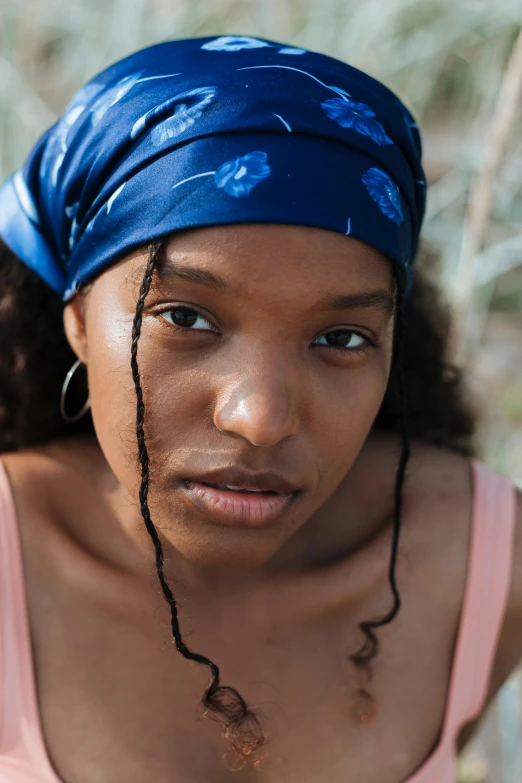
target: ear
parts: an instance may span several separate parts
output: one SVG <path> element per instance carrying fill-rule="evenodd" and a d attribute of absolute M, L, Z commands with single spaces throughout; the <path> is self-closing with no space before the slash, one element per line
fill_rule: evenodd
<path fill-rule="evenodd" d="M 87 348 L 86 325 L 85 316 L 85 302 L 83 296 L 77 295 L 64 307 L 63 318 L 64 328 L 67 339 L 73 351 L 82 362 L 87 365 L 87 357 L 88 353 Z"/>

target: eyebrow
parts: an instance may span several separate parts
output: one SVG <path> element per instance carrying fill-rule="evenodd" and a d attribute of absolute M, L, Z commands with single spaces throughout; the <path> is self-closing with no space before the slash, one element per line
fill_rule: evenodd
<path fill-rule="evenodd" d="M 186 280 L 210 288 L 224 291 L 239 290 L 239 286 L 234 286 L 218 275 L 202 268 L 178 264 L 171 259 L 165 259 L 157 264 L 157 273 L 159 278 L 164 281 L 168 281 L 172 278 L 176 278 Z"/>
<path fill-rule="evenodd" d="M 343 295 L 329 295 L 316 304 L 317 309 L 330 310 L 336 310 L 362 308 L 378 308 L 390 316 L 394 313 L 395 305 L 394 298 L 389 292 L 384 289 L 377 289 L 370 291 L 365 291 L 357 294 Z"/>
<path fill-rule="evenodd" d="M 378 308 L 390 316 L 395 312 L 395 302 L 393 297 L 386 289 L 376 289 L 355 294 L 338 294 L 328 295 L 314 305 L 314 309 L 325 310 L 339 310 L 361 308 Z M 232 284 L 217 274 L 203 268 L 183 265 L 178 264 L 171 259 L 166 259 L 157 266 L 158 277 L 164 281 L 174 278 L 186 280 L 211 289 L 232 292 L 237 294 L 244 290 L 242 285 Z"/>

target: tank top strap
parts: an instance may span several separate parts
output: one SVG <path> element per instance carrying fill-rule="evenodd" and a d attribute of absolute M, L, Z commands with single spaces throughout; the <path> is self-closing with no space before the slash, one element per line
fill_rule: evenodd
<path fill-rule="evenodd" d="M 473 512 L 467 578 L 451 682 L 443 741 L 455 741 L 461 726 L 478 717 L 486 702 L 490 679 L 508 598 L 511 580 L 516 514 L 516 488 L 508 478 L 496 472 L 476 459 L 472 459 L 473 491 Z"/>
<path fill-rule="evenodd" d="M 37 707 L 35 683 L 23 568 L 22 552 L 15 504 L 5 464 L 0 458 L 0 759 L 5 759 L 14 767 L 47 770 L 48 766 L 43 744 Z"/>

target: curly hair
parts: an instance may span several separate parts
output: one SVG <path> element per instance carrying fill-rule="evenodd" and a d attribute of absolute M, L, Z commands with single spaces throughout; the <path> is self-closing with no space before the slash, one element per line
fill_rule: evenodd
<path fill-rule="evenodd" d="M 398 268 L 394 268 L 396 288 L 395 328 L 393 358 L 384 399 L 373 424 L 373 429 L 400 433 L 402 445 L 396 476 L 393 533 L 389 567 L 389 581 L 393 597 L 393 606 L 387 616 L 359 623 L 366 640 L 361 648 L 349 657 L 363 678 L 356 691 L 363 704 L 360 720 L 367 720 L 374 709 L 374 699 L 366 687 L 371 677 L 371 660 L 377 655 L 379 646 L 374 629 L 391 622 L 398 613 L 401 603 L 395 579 L 395 573 L 401 525 L 402 492 L 412 437 L 449 449 L 469 458 L 476 455 L 475 436 L 478 414 L 470 399 L 461 369 L 445 360 L 451 320 L 450 310 L 436 285 L 430 281 L 418 258 L 411 296 L 404 301 L 404 276 Z M 65 424 L 60 413 L 60 394 L 64 378 L 76 358 L 66 339 L 63 327 L 63 303 L 60 297 L 0 242 L 0 453 L 19 450 L 63 435 L 95 433 L 90 413 L 74 424 Z M 137 466 L 141 474 L 139 503 L 143 520 L 156 550 L 156 569 L 164 597 L 170 607 L 172 630 L 177 650 L 186 658 L 210 667 L 212 679 L 202 698 L 205 715 L 225 721 L 224 733 L 242 764 L 264 744 L 265 740 L 259 719 L 235 688 L 220 685 L 220 668 L 206 657 L 190 650 L 182 641 L 175 598 L 163 573 L 163 552 L 161 542 L 150 515 L 148 501 L 150 468 L 145 429 L 145 410 L 138 363 L 138 348 L 144 306 L 165 241 L 156 241 L 149 246 L 149 258 L 142 282 L 133 323 L 130 362 L 136 393 Z M 85 403 L 86 386 L 70 390 L 71 410 L 78 410 Z"/>

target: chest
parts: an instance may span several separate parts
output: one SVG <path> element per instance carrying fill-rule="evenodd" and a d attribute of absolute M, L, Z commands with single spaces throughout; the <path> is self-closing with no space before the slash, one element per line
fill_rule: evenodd
<path fill-rule="evenodd" d="M 459 613 L 438 597 L 422 608 L 415 599 L 423 577 L 402 569 L 403 611 L 393 624 L 379 631 L 381 649 L 373 664 L 373 680 L 369 689 L 376 699 L 377 713 L 370 723 L 360 723 L 353 715 L 358 706 L 356 672 L 348 657 L 364 640 L 357 623 L 385 612 L 391 599 L 385 582 L 354 610 L 342 602 L 328 613 L 306 612 L 306 595 L 286 596 L 279 606 L 272 598 L 258 596 L 255 605 L 246 599 L 230 610 L 212 602 L 204 609 L 180 602 L 179 613 L 183 640 L 190 650 L 207 656 L 219 666 L 221 684 L 235 687 L 259 718 L 266 742 L 258 755 L 261 764 L 254 771 L 249 763 L 234 772 L 235 758 L 220 724 L 204 716 L 201 698 L 210 681 L 209 668 L 185 659 L 175 648 L 170 630 L 170 614 L 157 586 L 145 596 L 121 589 L 119 600 L 97 602 L 72 579 L 68 586 L 47 580 L 45 592 L 30 584 L 28 599 L 40 715 L 49 756 L 63 783 L 107 783 L 111 781 L 171 783 L 224 783 L 256 780 L 262 783 L 323 783 L 326 771 L 329 783 L 404 783 L 424 761 L 437 743 L 443 718 Z M 426 610 L 430 613 L 431 630 L 425 622 Z"/>

